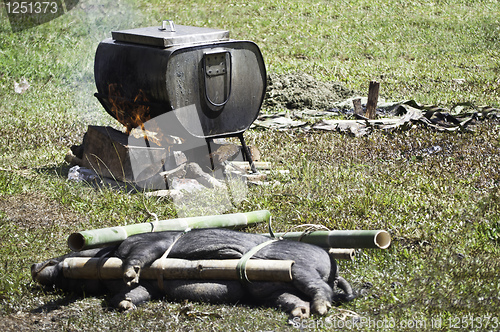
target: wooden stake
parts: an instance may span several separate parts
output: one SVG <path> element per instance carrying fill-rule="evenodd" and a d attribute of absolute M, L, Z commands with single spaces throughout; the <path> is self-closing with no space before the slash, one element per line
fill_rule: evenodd
<path fill-rule="evenodd" d="M 368 100 L 367 104 L 366 117 L 369 119 L 375 119 L 377 103 L 378 100 L 379 90 L 380 83 L 375 81 L 371 81 L 369 85 L 369 89 Z"/>

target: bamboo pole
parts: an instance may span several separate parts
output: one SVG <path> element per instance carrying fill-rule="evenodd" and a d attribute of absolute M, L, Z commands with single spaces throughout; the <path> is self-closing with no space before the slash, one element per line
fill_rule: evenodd
<path fill-rule="evenodd" d="M 185 231 L 186 229 L 207 228 L 232 228 L 230 227 L 238 228 L 261 222 L 269 222 L 271 214 L 268 210 L 259 210 L 250 212 L 220 215 L 192 217 L 163 220 L 152 222 L 98 229 L 72 233 L 67 240 L 69 248 L 74 251 L 79 251 L 86 249 L 108 245 L 120 243 L 128 237 L 135 234 L 166 231 Z"/>
<path fill-rule="evenodd" d="M 146 279 L 156 279 L 160 278 L 169 279 L 204 279 L 239 280 L 237 269 L 238 259 L 208 260 L 187 260 L 171 258 L 164 258 L 155 260 L 150 267 L 144 268 L 141 272 L 141 278 Z M 102 258 L 80 257 L 66 258 L 63 262 L 63 273 L 66 278 L 75 279 L 122 279 L 123 275 L 122 264 L 122 260 L 115 257 Z M 250 281 L 269 281 L 292 282 L 291 266 L 295 263 L 291 260 L 270 260 L 250 259 L 246 265 L 246 272 L 247 276 Z"/>
<path fill-rule="evenodd" d="M 279 233 L 274 233 L 275 237 L 279 238 L 281 237 L 285 239 L 299 241 L 316 245 L 325 248 L 372 248 L 385 249 L 389 247 L 391 242 L 391 236 L 387 231 L 381 230 L 335 230 L 331 231 L 314 231 L 310 233 L 297 232 Z M 269 237 L 270 237 L 270 234 L 262 234 Z"/>
<path fill-rule="evenodd" d="M 328 254 L 332 257 L 336 259 L 348 260 L 350 261 L 354 260 L 355 254 L 355 249 L 341 248 L 331 248 L 328 250 Z"/>

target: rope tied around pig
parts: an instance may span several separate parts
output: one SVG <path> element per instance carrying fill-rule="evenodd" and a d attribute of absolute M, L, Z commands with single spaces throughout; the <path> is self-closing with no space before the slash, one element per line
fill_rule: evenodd
<path fill-rule="evenodd" d="M 251 249 L 240 258 L 238 262 L 236 268 L 238 273 L 239 281 L 245 284 L 246 283 L 251 283 L 249 279 L 248 278 L 246 271 L 246 265 L 249 260 L 253 256 L 260 250 L 266 246 L 276 241 L 278 241 L 278 239 L 271 239 L 267 241 L 260 244 L 256 246 Z"/>
<path fill-rule="evenodd" d="M 110 256 L 111 252 L 107 252 L 100 257 L 99 258 L 97 266 L 97 278 L 98 280 L 102 280 L 105 278 L 102 278 L 102 268 L 104 264 L 105 260 L 107 260 Z"/>
<path fill-rule="evenodd" d="M 260 250 L 266 246 L 274 242 L 279 240 L 283 240 L 284 237 L 276 238 L 272 230 L 271 223 L 271 219 L 270 217 L 268 228 L 272 239 L 271 239 L 256 246 L 251 249 L 241 257 L 237 265 L 237 269 L 238 275 L 240 282 L 244 283 L 251 283 L 247 276 L 246 271 L 246 265 L 249 260 Z M 306 227 L 299 239 L 300 242 L 303 237 L 315 231 L 320 230 L 329 230 L 326 226 L 315 224 L 306 224 L 293 227 L 287 232 L 289 232 L 296 228 Z"/>
<path fill-rule="evenodd" d="M 169 246 L 160 259 L 161 268 L 162 269 L 158 270 L 157 275 L 158 285 L 161 290 L 164 290 L 163 275 L 162 271 L 165 267 L 165 263 L 168 256 L 174 246 L 181 237 L 192 229 L 188 228 L 178 236 L 176 237 L 170 246 Z"/>
<path fill-rule="evenodd" d="M 251 249 L 241 256 L 237 264 L 236 268 L 239 280 L 242 284 L 248 284 L 252 282 L 247 277 L 246 267 L 249 260 L 259 251 L 270 244 L 284 239 L 282 237 L 276 238 L 272 229 L 272 219 L 270 216 L 269 220 L 268 229 L 271 236 L 271 239 L 251 248 Z M 315 224 L 305 224 L 293 227 L 288 231 L 285 234 L 293 230 L 293 229 L 306 227 L 298 241 L 301 241 L 303 237 L 317 230 L 329 230 L 326 226 Z M 173 247 L 182 236 L 192 229 L 188 228 L 176 238 L 174 240 L 164 253 L 160 259 L 161 265 L 163 267 L 165 266 L 166 260 Z M 163 276 L 160 269 L 157 275 L 158 285 L 160 289 L 164 289 Z M 155 214 L 148 211 L 149 215 L 146 220 L 153 215 L 158 222 L 158 218 Z M 153 229 L 155 228 L 156 221 L 151 222 Z"/>
<path fill-rule="evenodd" d="M 268 225 L 268 230 L 272 239 L 262 243 L 256 246 L 251 249 L 240 258 L 238 262 L 236 267 L 238 275 L 240 282 L 244 283 L 251 283 L 247 275 L 246 270 L 246 266 L 251 257 L 255 255 L 259 250 L 268 245 L 276 241 L 281 239 L 276 238 L 272 230 L 272 217 L 270 215 Z"/>

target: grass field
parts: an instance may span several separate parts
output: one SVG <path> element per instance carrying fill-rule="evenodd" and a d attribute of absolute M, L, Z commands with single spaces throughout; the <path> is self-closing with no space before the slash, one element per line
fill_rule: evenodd
<path fill-rule="evenodd" d="M 81 1 L 65 15 L 38 27 L 12 32 L 3 2 L 0 6 L 0 326 L 5 330 L 104 331 L 108 330 L 291 331 L 286 315 L 272 308 L 158 301 L 145 304 L 128 315 L 107 308 L 104 297 L 80 297 L 42 290 L 30 280 L 29 265 L 67 252 L 66 237 L 74 231 L 134 223 L 144 219 L 146 208 L 164 218 L 175 217 L 175 207 L 167 201 L 145 198 L 141 195 L 66 181 L 68 167 L 63 158 L 72 144 L 80 144 L 88 125 L 115 124 L 94 98 L 93 63 L 96 46 L 113 30 L 156 25 L 163 19 L 172 19 L 179 24 L 230 29 L 232 38 L 254 40 L 262 50 L 268 72 L 287 73 L 300 70 L 322 81 L 339 81 L 350 89 L 367 92 L 370 79 L 380 81 L 382 96 L 391 101 L 413 99 L 420 103 L 451 107 L 459 102 L 500 107 L 500 2 L 492 0 L 404 1 L 397 0 L 309 1 L 286 0 L 254 1 L 89 1 Z M 341 272 L 360 294 L 356 301 L 331 309 L 329 321 L 319 317 L 304 322 L 303 329 L 331 330 L 333 322 L 339 325 L 342 310 L 351 310 L 366 319 L 352 329 L 377 331 L 395 325 L 397 330 L 499 330 L 500 285 L 498 281 L 500 228 L 500 122 L 494 119 L 474 122 L 469 132 L 445 133 L 421 127 L 389 133 L 377 131 L 366 137 L 356 138 L 337 133 L 289 131 L 250 130 L 245 133 L 248 142 L 259 147 L 264 160 L 272 163 L 274 169 L 289 169 L 289 175 L 273 172 L 271 178 L 281 183 L 271 187 L 250 187 L 247 198 L 233 212 L 268 209 L 273 213 L 275 231 L 284 231 L 297 224 L 316 223 L 335 229 L 388 229 L 394 240 L 388 251 L 360 250 L 354 262 L 340 262 Z M 26 79 L 31 86 L 22 94 L 14 93 L 14 83 Z M 434 145 L 442 148 L 436 153 L 427 152 Z M 265 232 L 263 224 L 249 231 Z"/>

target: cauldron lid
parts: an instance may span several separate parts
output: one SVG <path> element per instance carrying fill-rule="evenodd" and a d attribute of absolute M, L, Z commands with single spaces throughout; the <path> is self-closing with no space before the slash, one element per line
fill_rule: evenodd
<path fill-rule="evenodd" d="M 164 48 L 186 44 L 194 44 L 209 43 L 229 40 L 229 31 L 216 29 L 196 27 L 179 25 L 175 25 L 175 31 L 171 31 L 160 27 L 150 27 L 126 30 L 116 31 L 112 31 L 112 37 L 115 41 L 126 42 L 150 46 L 154 46 Z"/>

